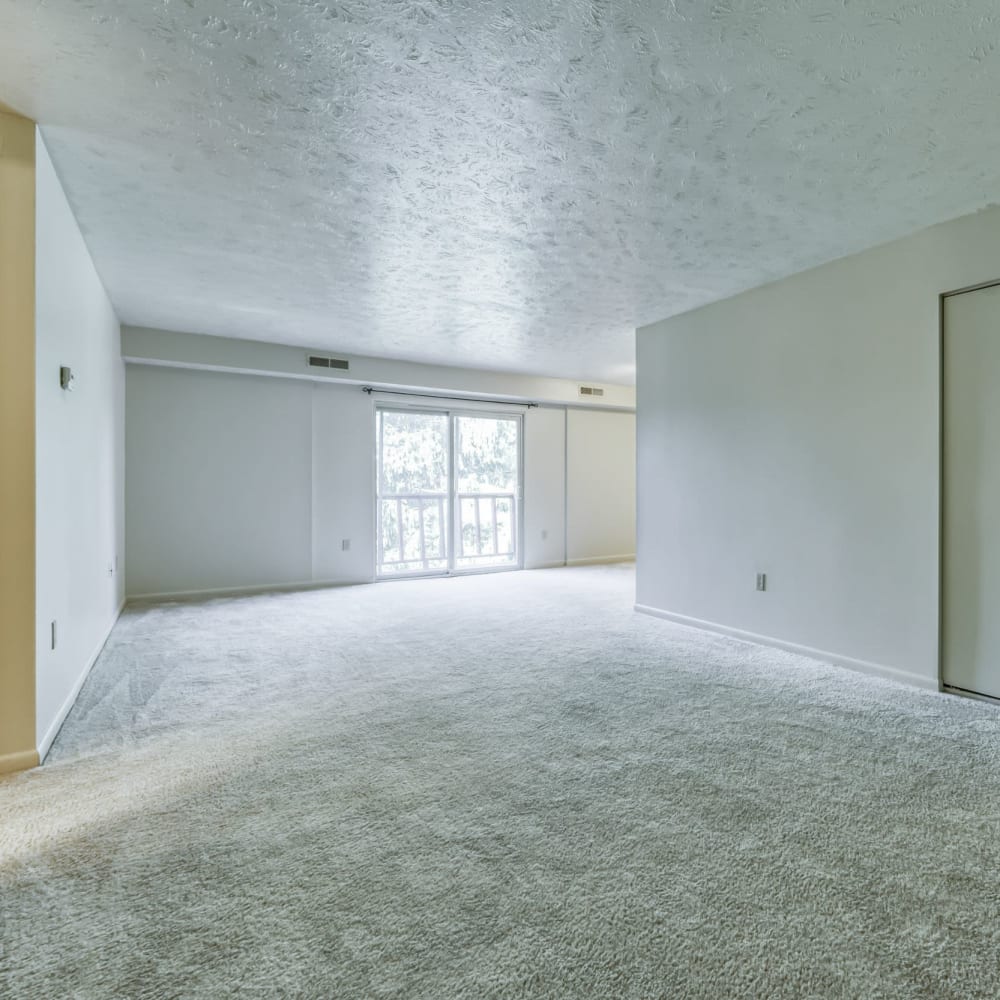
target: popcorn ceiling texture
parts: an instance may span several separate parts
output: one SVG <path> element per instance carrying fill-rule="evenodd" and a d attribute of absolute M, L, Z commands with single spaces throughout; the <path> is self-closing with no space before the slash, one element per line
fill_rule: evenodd
<path fill-rule="evenodd" d="M 345 0 L 0 0 L 0 99 L 39 120 L 100 271 L 124 322 L 422 360 L 621 381 L 633 378 L 633 327 L 985 206 L 1000 197 L 1000 130 L 995 128 L 1000 14 L 994 0 L 901 2 L 754 0 L 541 3 L 536 0 Z"/>

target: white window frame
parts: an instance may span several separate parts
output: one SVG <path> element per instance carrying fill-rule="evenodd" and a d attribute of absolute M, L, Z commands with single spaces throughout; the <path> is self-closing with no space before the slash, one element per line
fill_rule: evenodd
<path fill-rule="evenodd" d="M 523 527 L 524 519 L 524 420 L 522 412 L 506 412 L 486 407 L 443 407 L 427 405 L 377 402 L 374 407 L 375 435 L 375 512 L 374 577 L 375 581 L 401 580 L 431 577 L 466 576 L 520 570 L 524 564 Z M 448 417 L 448 493 L 445 501 L 447 537 L 450 541 L 446 556 L 447 568 L 385 573 L 381 572 L 382 507 L 381 478 L 382 454 L 382 430 L 379 415 L 384 412 L 418 413 Z M 517 483 L 514 496 L 514 520 L 513 527 L 515 550 L 513 562 L 505 565 L 460 567 L 457 563 L 460 541 L 460 526 L 459 494 L 457 488 L 457 453 L 458 441 L 456 417 L 492 418 L 515 421 L 517 426 Z"/>

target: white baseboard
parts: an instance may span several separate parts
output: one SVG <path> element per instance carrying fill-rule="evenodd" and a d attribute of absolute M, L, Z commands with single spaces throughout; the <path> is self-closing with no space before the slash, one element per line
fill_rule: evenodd
<path fill-rule="evenodd" d="M 564 568 L 567 564 L 563 561 L 553 561 L 549 562 L 545 562 L 529 564 L 525 565 L 524 569 L 528 571 L 558 568 Z"/>
<path fill-rule="evenodd" d="M 68 695 L 60 707 L 47 731 L 39 742 L 38 749 L 39 761 L 43 762 L 68 715 L 76 701 L 84 684 L 120 617 L 125 605 L 124 599 L 119 605 L 114 616 L 92 654 L 87 661 Z"/>
<path fill-rule="evenodd" d="M 596 557 L 587 557 L 571 559 L 567 559 L 566 566 L 572 566 L 595 565 L 628 562 L 635 562 L 636 558 L 635 553 Z"/>
<path fill-rule="evenodd" d="M 937 680 L 889 666 L 862 660 L 739 629 L 670 612 L 637 603 L 634 607 L 635 611 L 701 630 L 713 632 L 755 644 L 779 649 L 849 669 L 856 672 L 894 681 L 903 684 L 937 692 L 940 688 Z"/>
<path fill-rule="evenodd" d="M 373 583 L 373 579 L 347 580 L 307 581 L 192 590 L 131 594 L 126 597 L 127 604 L 153 602 L 195 600 L 227 597 L 250 596 L 258 594 L 292 592 L 347 586 L 355 586 Z"/>

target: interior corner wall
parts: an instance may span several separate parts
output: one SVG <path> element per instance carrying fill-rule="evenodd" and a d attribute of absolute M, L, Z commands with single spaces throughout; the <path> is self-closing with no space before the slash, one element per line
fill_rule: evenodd
<path fill-rule="evenodd" d="M 569 409 L 567 413 L 566 458 L 566 556 L 568 565 L 633 559 L 635 555 L 636 521 L 635 471 L 636 467 L 636 419 L 634 413 L 578 409 Z"/>
<path fill-rule="evenodd" d="M 36 614 L 35 618 L 37 734 L 40 755 L 44 757 L 119 614 L 124 597 L 124 366 L 121 359 L 119 322 L 99 278 L 40 134 L 37 143 L 36 226 L 36 345 L 35 378 L 37 443 L 36 448 Z M 72 392 L 60 387 L 60 366 L 70 366 L 75 377 Z M 55 649 L 51 632 L 55 621 Z"/>
<path fill-rule="evenodd" d="M 850 665 L 935 687 L 938 679 L 939 399 L 939 293 L 1000 279 L 1000 210 L 994 209 L 945 224 L 638 331 L 638 604 L 648 609 L 804 648 Z M 767 591 L 755 591 L 756 573 L 767 573 Z"/>
<path fill-rule="evenodd" d="M 37 765 L 35 702 L 35 391 L 35 125 L 24 118 L 0 112 L 0 774 Z"/>

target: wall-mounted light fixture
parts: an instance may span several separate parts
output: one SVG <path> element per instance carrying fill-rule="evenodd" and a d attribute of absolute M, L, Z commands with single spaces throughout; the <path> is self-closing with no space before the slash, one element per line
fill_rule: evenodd
<path fill-rule="evenodd" d="M 63 390 L 72 391 L 74 384 L 74 376 L 70 367 L 66 366 L 60 366 L 60 385 Z"/>

